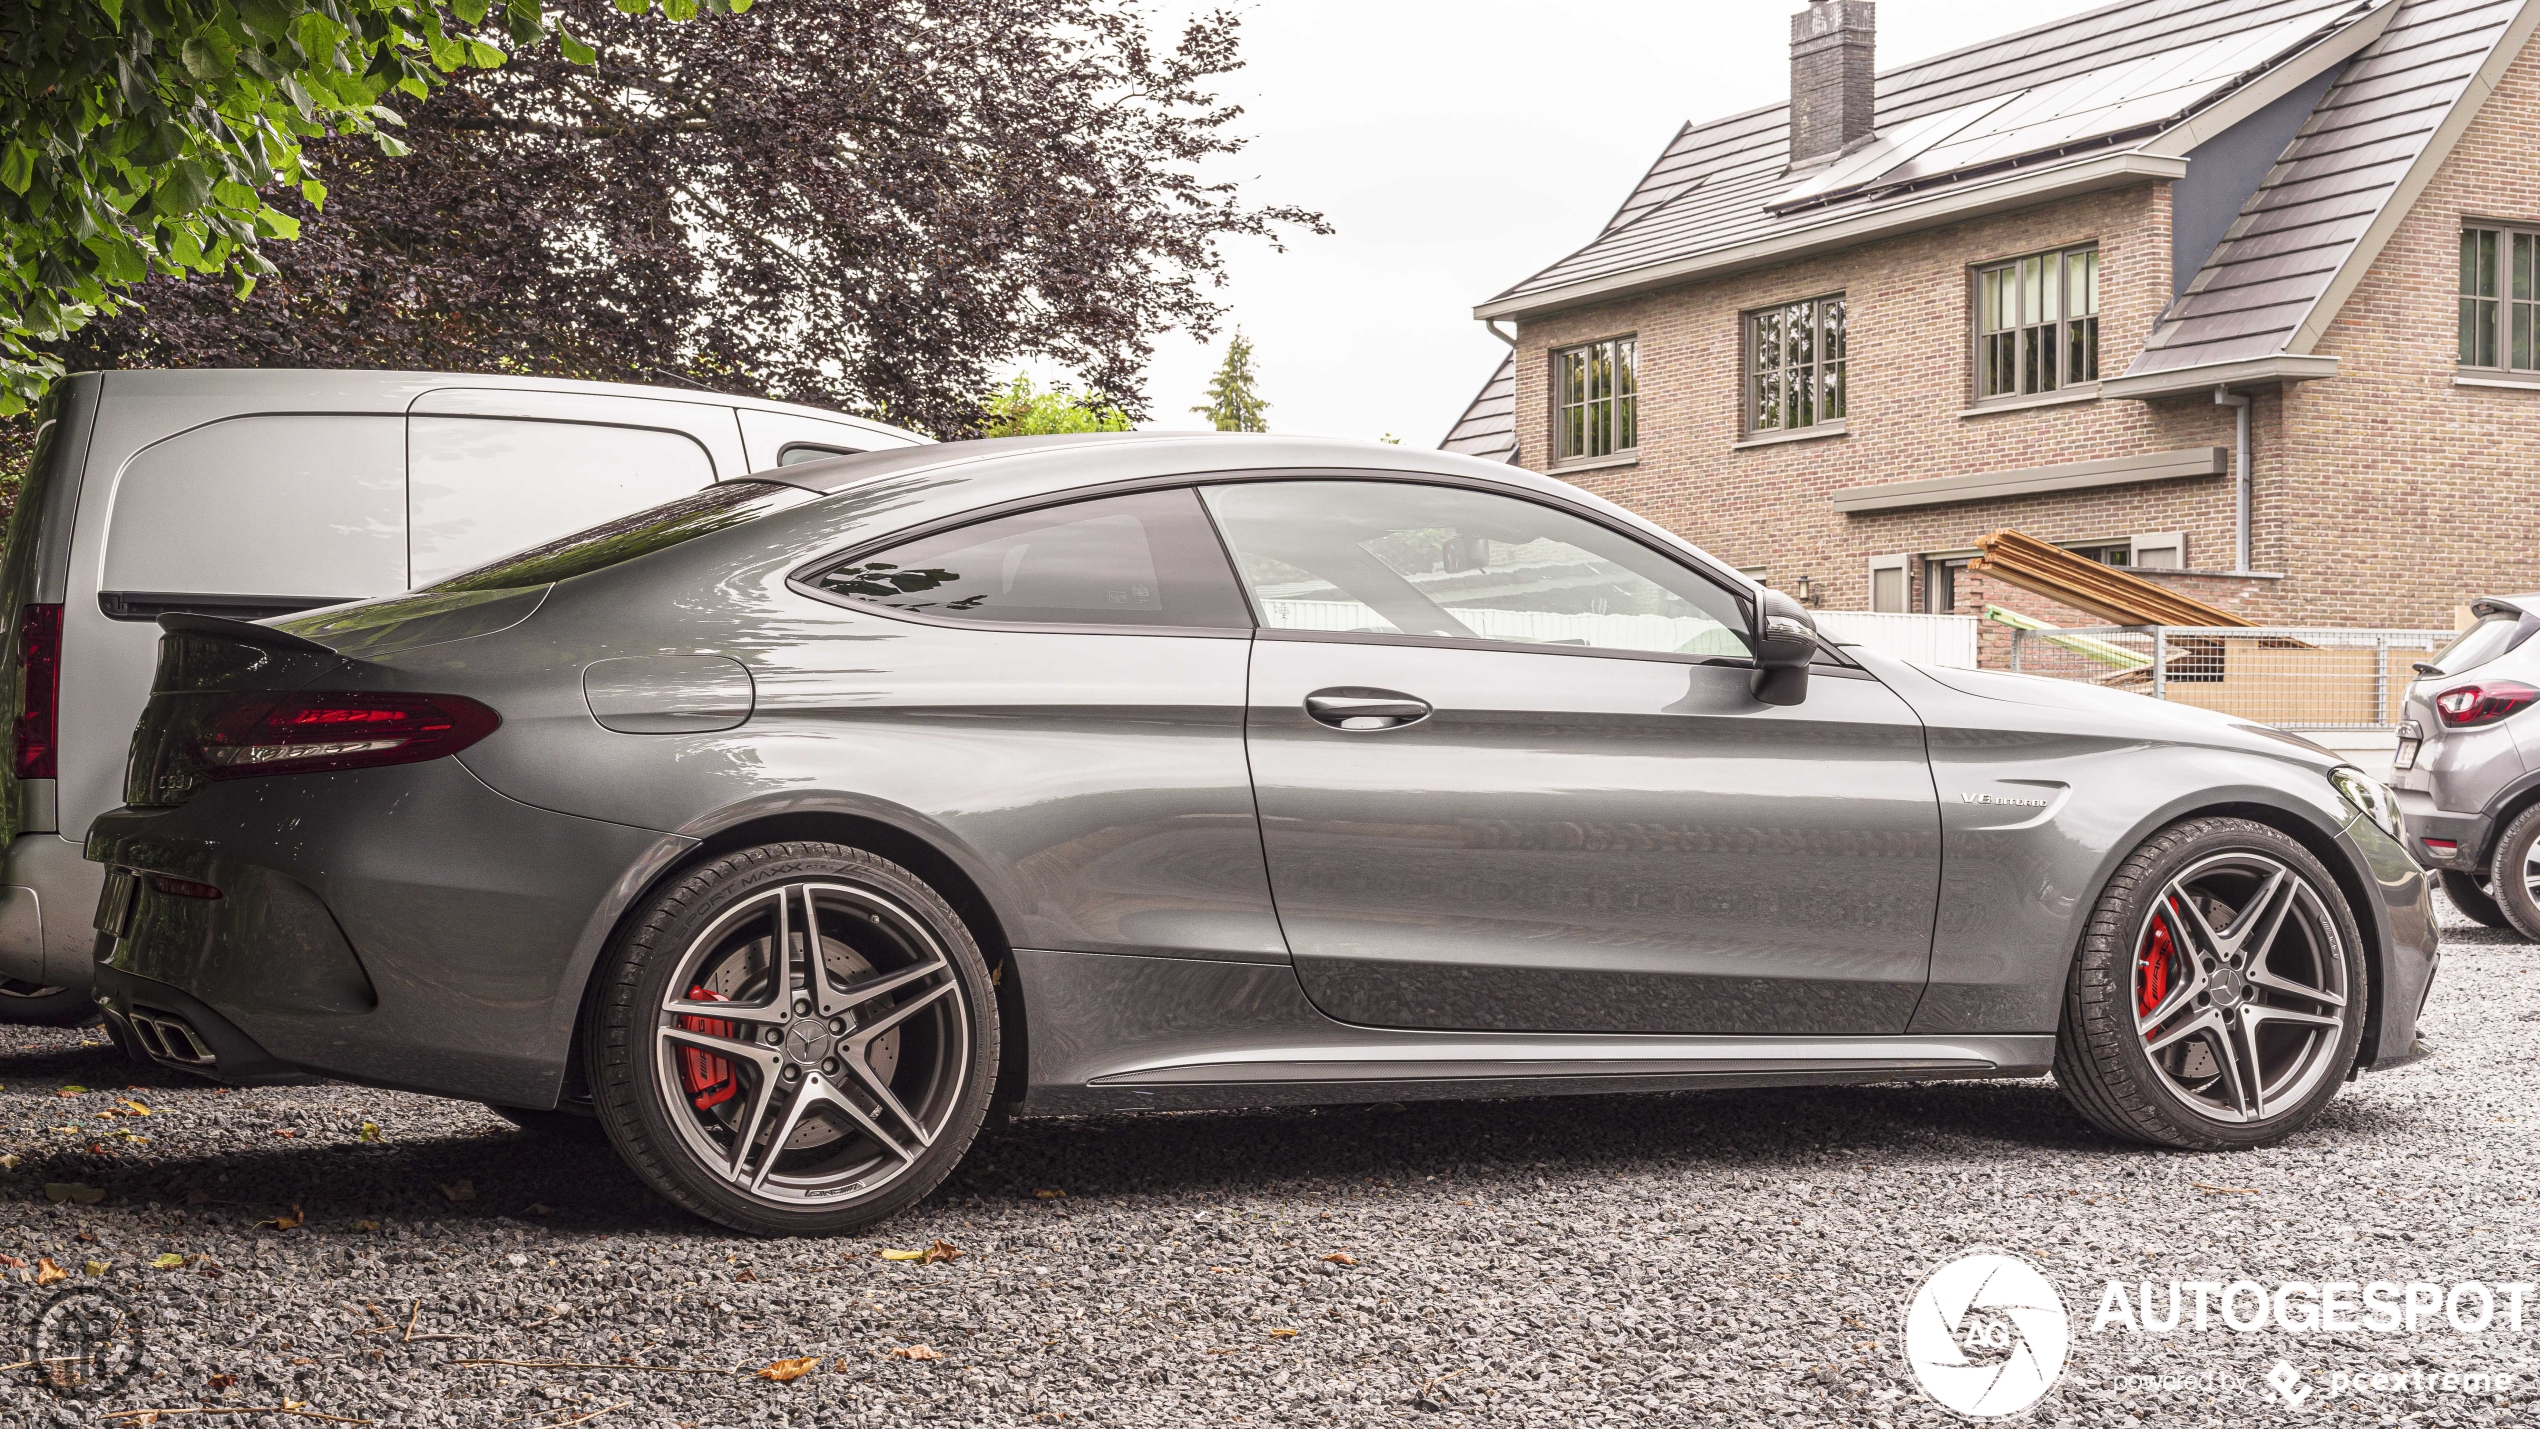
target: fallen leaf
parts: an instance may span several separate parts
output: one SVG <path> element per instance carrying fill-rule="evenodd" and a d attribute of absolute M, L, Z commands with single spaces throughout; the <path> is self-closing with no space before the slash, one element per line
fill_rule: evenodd
<path fill-rule="evenodd" d="M 14 1170 L 19 1162 L 19 1156 L 14 1153 L 0 1154 L 0 1168 Z"/>
<path fill-rule="evenodd" d="M 1234 1273 L 1230 1268 L 1219 1266 L 1213 1266 L 1208 1268 L 1210 1273 L 1221 1274 L 1230 1274 Z"/>
<path fill-rule="evenodd" d="M 1276 1338 L 1293 1338 L 1298 1336 L 1299 1331 L 1292 1328 L 1275 1328 L 1268 1331 L 1269 1336 Z"/>
<path fill-rule="evenodd" d="M 175 1253 L 162 1253 L 154 1258 L 152 1262 L 153 1267 L 161 1270 L 180 1268 L 185 1262 L 185 1256 Z"/>
<path fill-rule="evenodd" d="M 56 1095 L 62 1097 L 75 1097 L 86 1093 L 88 1089 L 83 1086 L 75 1085 L 69 1085 L 60 1088 Z"/>
<path fill-rule="evenodd" d="M 135 1100 L 126 1098 L 121 1100 L 121 1105 L 128 1109 L 130 1114 L 145 1116 L 152 1115 L 151 1109 Z"/>
<path fill-rule="evenodd" d="M 376 1143 L 383 1139 L 381 1129 L 376 1122 L 365 1120 L 359 1125 L 358 1140 L 365 1143 Z"/>
<path fill-rule="evenodd" d="M 85 1262 L 84 1269 L 89 1276 L 94 1277 L 103 1275 L 110 1267 L 110 1263 L 105 1261 L 92 1259 Z"/>
<path fill-rule="evenodd" d="M 73 1203 L 83 1205 L 93 1205 L 102 1200 L 106 1194 L 103 1189 L 80 1183 L 46 1183 L 45 1190 L 46 1198 L 54 1204 Z"/>
<path fill-rule="evenodd" d="M 879 1258 L 885 1261 L 906 1262 L 923 1262 L 926 1251 L 885 1248 L 879 1252 Z"/>
<path fill-rule="evenodd" d="M 938 1261 L 949 1261 L 960 1257 L 965 1253 L 947 1240 L 937 1239 L 923 1252 L 922 1263 L 934 1263 Z"/>
<path fill-rule="evenodd" d="M 1334 1252 L 1321 1258 L 1324 1262 L 1337 1264 L 1345 1266 L 1353 1266 L 1358 1263 L 1356 1258 L 1345 1252 Z"/>
<path fill-rule="evenodd" d="M 77 1126 L 59 1126 L 50 1128 L 53 1132 L 76 1135 L 82 1133 L 84 1129 Z"/>
<path fill-rule="evenodd" d="M 5 1254 L 0 1254 L 0 1266 L 15 1269 L 25 1268 L 27 1262 L 20 1258 Z"/>
<path fill-rule="evenodd" d="M 69 1273 L 63 1270 L 48 1257 L 40 1257 L 37 1262 L 35 1283 L 40 1286 L 54 1283 L 69 1278 Z"/>
<path fill-rule="evenodd" d="M 297 1129 L 281 1128 L 275 1128 L 271 1134 L 285 1138 L 295 1138 L 298 1134 Z"/>
<path fill-rule="evenodd" d="M 732 1276 L 735 1282 L 754 1282 L 758 1279 L 752 1270 L 744 1269 Z"/>
<path fill-rule="evenodd" d="M 1035 1199 L 1046 1200 L 1061 1199 L 1066 1197 L 1068 1193 L 1062 1189 L 1037 1189 L 1032 1193 Z"/>
<path fill-rule="evenodd" d="M 257 1222 L 258 1226 L 270 1225 L 280 1230 L 286 1231 L 298 1228 L 305 1223 L 305 1216 L 299 1205 L 295 1204 L 291 1214 Z"/>
<path fill-rule="evenodd" d="M 891 1357 L 914 1361 L 940 1360 L 944 1357 L 943 1353 L 925 1344 L 917 1344 L 892 1348 L 886 1353 Z"/>
<path fill-rule="evenodd" d="M 207 1387 L 215 1392 L 226 1392 L 236 1384 L 236 1375 L 223 1373 L 211 1376 L 207 1381 Z"/>
<path fill-rule="evenodd" d="M 381 1226 L 379 1222 L 374 1220 L 363 1219 L 353 1222 L 353 1229 L 357 1231 L 372 1232 L 379 1230 Z"/>
<path fill-rule="evenodd" d="M 781 1359 L 768 1365 L 757 1372 L 757 1377 L 785 1384 L 815 1371 L 821 1363 L 818 1355 L 798 1358 Z"/>
<path fill-rule="evenodd" d="M 464 1178 L 453 1182 L 444 1184 L 439 1188 L 446 1198 L 454 1202 L 462 1202 L 473 1201 L 477 1196 L 471 1180 Z"/>

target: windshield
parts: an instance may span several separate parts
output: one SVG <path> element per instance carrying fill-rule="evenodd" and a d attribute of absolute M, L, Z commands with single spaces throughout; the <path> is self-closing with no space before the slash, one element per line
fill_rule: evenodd
<path fill-rule="evenodd" d="M 2540 618 L 2511 612 L 2497 612 L 2484 617 L 2432 660 L 2433 672 L 2442 675 L 2457 675 L 2487 663 L 2515 649 L 2536 630 L 2540 630 Z"/>
<path fill-rule="evenodd" d="M 511 589 L 552 583 L 596 571 L 744 523 L 811 498 L 811 493 L 777 482 L 737 481 L 717 484 L 699 492 L 583 530 L 449 578 L 423 589 L 440 594 Z"/>

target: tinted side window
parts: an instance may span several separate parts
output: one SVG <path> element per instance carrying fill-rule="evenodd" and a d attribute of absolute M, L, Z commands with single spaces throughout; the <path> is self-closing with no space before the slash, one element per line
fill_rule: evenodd
<path fill-rule="evenodd" d="M 1299 481 L 1212 486 L 1205 494 L 1267 628 L 1408 635 L 1702 656 L 1749 657 L 1745 613 L 1730 593 L 1635 541 L 1569 513 L 1523 500 L 1453 487 L 1377 481 Z"/>
<path fill-rule="evenodd" d="M 1244 628 L 1251 624 L 1240 592 L 1194 492 L 1180 488 L 1095 499 L 1006 516 L 938 533 L 857 558 L 816 577 L 817 586 L 853 600 L 936 617 L 986 622 Z"/>

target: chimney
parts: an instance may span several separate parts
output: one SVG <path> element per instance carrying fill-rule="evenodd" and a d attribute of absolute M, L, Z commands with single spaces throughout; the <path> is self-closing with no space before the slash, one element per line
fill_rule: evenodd
<path fill-rule="evenodd" d="M 1869 0 L 1811 0 L 1806 10 L 1792 17 L 1789 163 L 1798 169 L 1827 160 L 1866 142 L 1874 131 L 1875 5 Z"/>

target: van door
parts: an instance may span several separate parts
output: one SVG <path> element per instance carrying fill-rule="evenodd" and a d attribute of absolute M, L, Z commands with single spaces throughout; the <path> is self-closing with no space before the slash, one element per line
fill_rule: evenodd
<path fill-rule="evenodd" d="M 407 429 L 410 582 L 418 589 L 508 555 L 698 490 L 723 476 L 740 476 L 747 468 L 734 411 L 728 406 L 586 394 L 464 388 L 427 392 L 410 407 Z"/>

